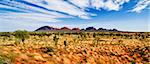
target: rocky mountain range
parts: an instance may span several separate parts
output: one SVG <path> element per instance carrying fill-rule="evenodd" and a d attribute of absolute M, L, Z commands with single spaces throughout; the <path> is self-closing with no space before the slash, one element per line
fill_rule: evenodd
<path fill-rule="evenodd" d="M 83 27 L 83 29 L 77 28 L 72 28 L 72 29 L 67 27 L 57 28 L 52 27 L 48 26 L 43 26 L 39 28 L 34 31 L 119 31 L 116 29 L 111 29 L 99 28 L 97 29 L 93 27 L 88 27 L 84 29 Z"/>

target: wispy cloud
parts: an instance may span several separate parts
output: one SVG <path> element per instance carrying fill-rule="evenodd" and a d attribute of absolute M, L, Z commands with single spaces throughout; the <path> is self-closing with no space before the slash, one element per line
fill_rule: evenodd
<path fill-rule="evenodd" d="M 63 21 L 58 19 L 61 18 L 75 18 L 86 19 L 90 19 L 94 17 L 92 16 L 97 16 L 97 14 L 96 13 L 88 12 L 87 11 L 92 8 L 92 9 L 99 10 L 100 13 L 102 8 L 103 9 L 107 11 L 120 11 L 121 8 L 123 8 L 123 4 L 130 2 L 130 0 L 0 0 L 0 18 L 1 22 L 4 21 L 10 21 L 14 23 L 14 22 L 32 22 L 59 22 Z M 135 12 L 139 12 L 141 11 L 150 5 L 150 1 L 148 0 L 138 0 L 137 4 L 134 6 L 132 10 L 129 11 Z M 26 26 L 30 24 L 26 23 L 28 24 Z M 3 26 L 5 25 L 0 25 Z"/>
<path fill-rule="evenodd" d="M 111 11 L 112 10 L 118 11 L 123 7 L 121 6 L 125 3 L 127 3 L 131 0 L 80 0 L 82 1 L 76 0 L 1 0 L 0 3 L 0 8 L 4 8 L 6 8 L 6 10 L 11 9 L 20 11 L 27 12 L 26 15 L 27 15 L 31 13 L 36 13 L 47 16 L 48 14 L 51 18 L 51 16 L 58 16 L 56 17 L 55 18 L 59 17 L 57 18 L 64 18 L 63 15 L 64 15 L 66 19 L 66 16 L 71 16 L 68 18 L 73 17 L 78 17 L 82 19 L 90 19 L 91 16 L 95 16 L 97 14 L 93 14 L 85 11 L 89 8 L 97 9 L 98 10 L 103 9 Z M 133 11 L 137 12 L 143 9 L 147 6 L 149 5 L 150 1 L 148 0 L 140 0 L 132 11 Z M 2 9 L 0 9 L 1 11 L 2 11 Z M 3 9 L 3 10 L 3 11 L 5 10 Z"/>
<path fill-rule="evenodd" d="M 143 9 L 144 9 L 149 6 L 150 6 L 150 0 L 140 0 L 135 6 L 132 10 L 129 11 L 134 12 L 140 13 Z"/>

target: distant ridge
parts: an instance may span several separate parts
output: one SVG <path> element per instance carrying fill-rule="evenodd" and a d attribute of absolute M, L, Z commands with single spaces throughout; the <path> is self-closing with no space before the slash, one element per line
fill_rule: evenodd
<path fill-rule="evenodd" d="M 55 28 L 48 26 L 45 26 L 41 27 L 35 30 L 36 31 L 46 31 L 55 30 Z"/>
<path fill-rule="evenodd" d="M 88 27 L 84 29 L 75 28 L 71 29 L 67 27 L 57 28 L 52 27 L 48 26 L 43 26 L 39 28 L 34 31 L 109 31 L 118 32 L 118 30 L 116 29 L 107 29 L 101 28 L 97 29 L 93 27 Z"/>

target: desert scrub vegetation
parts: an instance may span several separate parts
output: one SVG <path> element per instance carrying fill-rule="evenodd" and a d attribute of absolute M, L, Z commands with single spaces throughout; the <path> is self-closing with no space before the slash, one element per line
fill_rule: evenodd
<path fill-rule="evenodd" d="M 19 30 L 15 31 L 14 34 L 15 38 L 19 40 L 19 44 L 21 42 L 24 44 L 25 39 L 28 39 L 29 38 L 29 34 L 28 31 L 23 30 L 25 31 Z M 16 41 L 16 43 L 17 43 L 17 42 Z"/>
<path fill-rule="evenodd" d="M 146 32 L 131 32 L 133 33 L 125 32 L 33 32 L 21 31 L 18 31 L 14 32 L 1 32 L 0 35 L 0 64 L 49 64 L 149 64 L 150 62 L 150 33 Z M 16 40 L 19 40 L 19 42 L 23 42 L 25 44 L 19 43 L 16 45 L 12 45 L 15 44 Z"/>

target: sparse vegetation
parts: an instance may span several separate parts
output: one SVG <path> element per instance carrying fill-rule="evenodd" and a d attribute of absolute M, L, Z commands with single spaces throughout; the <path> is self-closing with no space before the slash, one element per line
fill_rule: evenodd
<path fill-rule="evenodd" d="M 150 33 L 147 32 L 143 33 L 135 32 L 131 33 L 121 32 L 33 32 L 21 31 L 18 31 L 14 32 L 10 32 L 0 33 L 0 64 L 5 64 L 3 63 L 11 64 L 9 63 L 18 64 L 22 64 L 20 63 L 29 64 L 149 64 L 150 60 Z M 17 41 L 15 40 L 18 39 L 22 42 L 24 42 L 24 45 L 20 44 L 19 44 L 15 46 L 8 46 L 8 44 L 13 44 Z"/>
<path fill-rule="evenodd" d="M 15 34 L 15 38 L 20 39 L 18 40 L 24 43 L 25 39 L 28 39 L 29 37 L 29 33 L 28 32 L 24 30 L 25 31 L 19 30 L 18 30 L 14 32 Z"/>
<path fill-rule="evenodd" d="M 55 46 L 57 46 L 58 41 L 59 37 L 58 39 L 55 35 L 53 38 L 54 43 L 55 41 Z"/>

